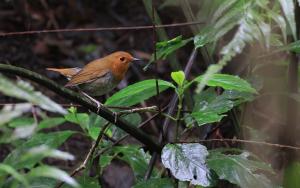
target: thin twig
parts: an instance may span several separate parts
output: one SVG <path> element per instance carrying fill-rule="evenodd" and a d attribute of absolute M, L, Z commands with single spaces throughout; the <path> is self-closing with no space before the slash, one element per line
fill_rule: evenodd
<path fill-rule="evenodd" d="M 89 160 L 90 160 L 99 144 L 101 141 L 106 130 L 110 124 L 110 122 L 107 122 L 102 128 L 100 131 L 98 136 L 95 142 L 90 149 L 84 160 L 80 166 L 73 171 L 70 175 L 72 177 L 74 176 L 81 171 L 85 169 Z M 65 182 L 62 182 L 56 186 L 56 188 L 60 188 L 64 183 Z"/>
<path fill-rule="evenodd" d="M 135 113 L 150 112 L 156 112 L 158 111 L 158 107 L 156 106 L 149 106 L 151 107 L 146 107 L 136 108 L 125 110 L 117 112 L 118 115 L 128 114 Z"/>
<path fill-rule="evenodd" d="M 111 31 L 130 30 L 146 30 L 151 29 L 154 27 L 151 25 L 147 25 L 143 26 L 136 26 L 116 27 L 108 27 L 88 28 L 83 28 L 63 29 L 43 30 L 26 31 L 14 32 L 0 33 L 0 37 L 4 37 L 22 35 L 31 35 L 36 34 L 53 33 L 72 32 L 87 32 L 106 31 Z M 194 22 L 189 22 L 170 24 L 156 25 L 157 28 L 164 28 L 179 27 L 188 26 L 192 25 L 203 24 L 203 22 L 196 21 Z"/>
<path fill-rule="evenodd" d="M 300 150 L 300 147 L 296 146 L 286 145 L 271 143 L 260 141 L 249 140 L 235 139 L 228 139 L 224 138 L 222 139 L 213 139 L 203 140 L 199 140 L 195 142 L 177 142 L 180 143 L 191 143 L 208 142 L 212 142 L 216 141 L 225 142 L 234 142 L 245 143 L 252 144 L 263 145 L 267 146 L 272 147 L 284 148 L 294 150 Z"/>
<path fill-rule="evenodd" d="M 158 107 L 158 115 L 161 115 L 161 110 L 159 102 L 159 96 L 160 94 L 158 82 L 158 64 L 156 63 L 157 59 L 156 46 L 157 38 L 156 34 L 155 15 L 155 7 L 153 1 L 153 0 L 151 1 L 152 15 L 152 25 L 153 41 L 152 41 L 154 57 L 155 69 L 155 73 L 156 91 L 156 103 Z M 154 152 L 149 163 L 147 170 L 144 177 L 144 180 L 148 180 L 150 177 L 152 173 L 155 163 L 156 162 L 158 153 L 156 152 Z M 159 133 L 161 135 L 163 134 L 163 130 L 161 127 Z"/>

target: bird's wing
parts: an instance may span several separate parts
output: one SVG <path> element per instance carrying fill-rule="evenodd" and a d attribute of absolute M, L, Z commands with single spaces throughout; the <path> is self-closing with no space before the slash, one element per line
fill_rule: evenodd
<path fill-rule="evenodd" d="M 69 82 L 64 86 L 69 87 L 75 86 L 80 84 L 85 83 L 91 82 L 97 79 L 106 75 L 111 70 L 107 69 L 82 69 L 82 70 L 77 73 L 77 74 L 73 76 Z"/>
<path fill-rule="evenodd" d="M 81 68 L 75 67 L 77 68 L 64 68 L 60 69 L 54 68 L 47 68 L 47 70 L 54 71 L 59 73 L 68 78 L 70 78 L 75 75 L 79 72 L 80 72 Z"/>

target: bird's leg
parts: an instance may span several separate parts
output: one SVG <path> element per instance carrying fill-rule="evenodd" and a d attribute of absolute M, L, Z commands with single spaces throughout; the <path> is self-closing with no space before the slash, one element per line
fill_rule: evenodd
<path fill-rule="evenodd" d="M 119 116 L 118 112 L 113 112 L 114 118 L 114 122 L 115 124 L 117 122 L 118 114 Z"/>
<path fill-rule="evenodd" d="M 92 97 L 87 94 L 88 93 L 82 92 L 80 92 L 90 100 L 95 103 L 96 103 L 97 107 L 97 115 L 99 113 L 100 109 L 103 105 L 103 104 Z"/>

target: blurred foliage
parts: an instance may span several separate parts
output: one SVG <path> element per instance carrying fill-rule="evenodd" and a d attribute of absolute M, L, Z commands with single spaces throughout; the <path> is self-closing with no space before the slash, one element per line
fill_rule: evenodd
<path fill-rule="evenodd" d="M 180 35 L 170 40 L 156 42 L 157 60 L 164 60 L 193 41 L 193 49 L 206 49 L 209 56 L 218 55 L 217 63 L 209 65 L 203 74 L 194 75 L 192 80 L 180 70 L 168 74 L 168 80 L 158 80 L 158 88 L 161 93 L 166 91 L 176 93 L 178 98 L 178 104 L 175 115 L 162 113 L 161 117 L 170 118 L 175 127 L 175 142 L 180 141 L 182 134 L 199 126 L 208 125 L 212 126 L 216 123 L 222 121 L 230 111 L 246 102 L 252 101 L 259 93 L 259 88 L 250 83 L 250 78 L 243 79 L 238 76 L 220 73 L 223 68 L 235 57 L 243 52 L 247 46 L 256 45 L 266 48 L 270 55 L 285 51 L 299 53 L 300 46 L 296 33 L 296 25 L 294 12 L 295 2 L 291 0 L 280 0 L 275 2 L 268 0 L 211 0 L 195 1 L 184 1 L 188 6 L 192 6 L 194 11 L 189 13 L 198 21 L 204 21 L 204 25 L 194 36 L 186 38 Z M 99 186 L 97 177 L 89 177 L 87 172 L 92 169 L 92 162 L 97 155 L 92 156 L 90 163 L 82 174 L 75 178 L 71 176 L 61 168 L 47 163 L 48 158 L 67 161 L 76 159 L 73 155 L 59 148 L 72 136 L 79 133 L 92 141 L 96 140 L 101 129 L 106 124 L 106 120 L 92 113 L 82 112 L 73 106 L 67 110 L 40 92 L 35 90 L 31 84 L 22 80 L 13 81 L 0 74 L 0 92 L 7 96 L 13 97 L 26 102 L 13 105 L 5 105 L 0 112 L 1 143 L 10 145 L 10 152 L 0 164 L 0 187 L 53 187 L 60 181 L 66 183 L 65 187 L 92 187 Z M 149 165 L 151 154 L 140 146 L 130 145 L 123 145 L 113 146 L 111 140 L 117 140 L 126 134 L 120 130 L 111 125 L 105 132 L 106 139 L 96 148 L 96 153 L 105 150 L 101 155 L 97 164 L 99 168 L 98 176 L 101 176 L 105 168 L 112 164 L 114 160 L 120 160 L 126 163 L 133 171 L 135 179 L 135 187 L 174 187 L 174 177 L 179 181 L 179 185 L 215 186 L 221 180 L 243 187 L 277 187 L 271 180 L 274 173 L 271 167 L 258 159 L 251 156 L 249 152 L 243 150 L 238 153 L 207 149 L 204 145 L 197 143 L 168 143 L 164 148 L 161 155 L 162 167 L 156 164 L 149 180 L 143 180 Z M 105 106 L 134 107 L 146 101 L 150 103 L 152 97 L 156 95 L 156 80 L 150 79 L 134 83 L 117 92 L 106 100 Z M 297 163 L 286 169 L 283 186 L 292 187 L 298 183 L 296 178 L 300 169 Z M 146 116 L 137 113 L 122 116 L 128 121 L 138 127 Z M 160 6 L 159 11 L 170 6 L 182 8 L 182 0 L 167 0 Z M 194 101 L 192 111 L 185 111 L 186 91 L 191 91 Z M 67 122 L 76 125 L 80 131 L 59 130 L 59 126 Z M 79 50 L 85 53 L 93 53 L 98 46 L 92 44 L 82 46 Z M 166 168 L 170 170 L 173 176 L 167 177 Z M 155 62 L 153 53 L 148 65 Z M 295 42 L 288 42 L 288 36 L 292 36 Z M 46 112 L 51 113 L 51 117 L 46 115 Z M 226 36 L 228 40 L 221 40 Z"/>

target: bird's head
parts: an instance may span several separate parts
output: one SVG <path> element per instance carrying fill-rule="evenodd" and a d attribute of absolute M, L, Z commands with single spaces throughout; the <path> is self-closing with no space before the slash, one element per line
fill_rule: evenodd
<path fill-rule="evenodd" d="M 108 57 L 110 60 L 111 63 L 112 61 L 113 67 L 112 65 L 113 70 L 116 75 L 124 76 L 127 71 L 129 66 L 131 62 L 140 60 L 136 58 L 135 58 L 129 53 L 121 51 L 117 51 L 119 52 L 115 52 L 109 55 Z"/>

